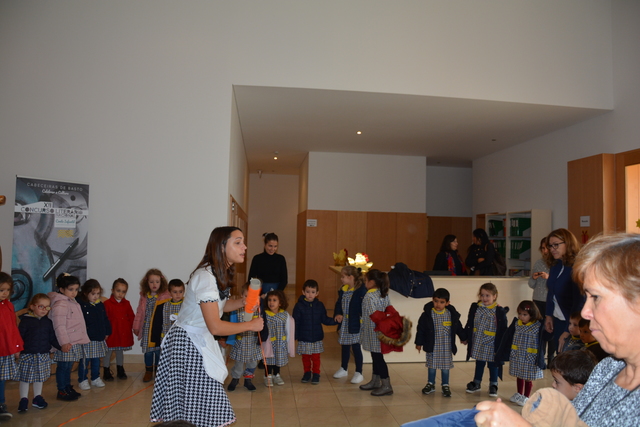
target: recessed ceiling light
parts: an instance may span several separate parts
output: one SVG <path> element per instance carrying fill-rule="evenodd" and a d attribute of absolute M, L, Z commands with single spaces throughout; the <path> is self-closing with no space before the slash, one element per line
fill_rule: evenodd
<path fill-rule="evenodd" d="M 360 131 L 355 132 L 358 134 L 356 135 L 360 135 L 363 133 Z"/>
<path fill-rule="evenodd" d="M 276 160 L 278 159 L 278 151 L 276 151 L 275 150 L 273 159 Z"/>

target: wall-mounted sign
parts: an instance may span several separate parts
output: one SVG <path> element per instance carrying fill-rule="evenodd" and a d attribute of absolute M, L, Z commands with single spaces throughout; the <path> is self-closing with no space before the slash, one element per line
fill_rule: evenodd
<path fill-rule="evenodd" d="M 317 227 L 317 219 L 307 219 L 307 227 Z"/>
<path fill-rule="evenodd" d="M 580 227 L 589 227 L 590 225 L 590 216 L 581 216 L 580 219 Z"/>

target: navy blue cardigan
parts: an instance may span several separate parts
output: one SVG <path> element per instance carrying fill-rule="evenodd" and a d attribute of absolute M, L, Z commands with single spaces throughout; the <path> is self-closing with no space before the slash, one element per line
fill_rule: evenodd
<path fill-rule="evenodd" d="M 578 285 L 573 282 L 572 277 L 572 266 L 564 266 L 560 259 L 550 268 L 547 284 L 548 289 L 546 307 L 546 316 L 553 316 L 554 309 L 555 305 L 553 300 L 554 296 L 566 320 L 568 321 L 572 313 L 581 311 L 586 299 L 581 295 Z"/>
<path fill-rule="evenodd" d="M 105 310 L 104 304 L 100 302 L 92 305 L 90 302 L 86 301 L 79 297 L 75 299 L 80 304 L 86 324 L 87 334 L 91 341 L 101 341 L 105 340 L 106 336 L 111 335 L 112 331 L 111 325 Z"/>
<path fill-rule="evenodd" d="M 24 346 L 22 354 L 48 354 L 52 346 L 60 350 L 61 348 L 56 337 L 52 321 L 46 316 L 39 318 L 37 316 L 27 313 L 20 317 L 21 321 L 18 327 L 21 336 L 24 342 Z"/>
<path fill-rule="evenodd" d="M 342 299 L 344 292 L 343 287 L 338 290 L 339 297 L 335 305 L 334 316 L 341 315 L 347 320 L 348 333 L 352 334 L 356 334 L 360 332 L 361 321 L 360 321 L 362 314 L 362 303 L 367 291 L 366 286 L 363 285 L 356 289 L 353 293 L 349 306 L 348 319 L 342 309 Z M 342 327 L 341 323 L 338 328 Z M 342 323 L 344 324 L 344 318 Z"/>
<path fill-rule="evenodd" d="M 322 325 L 332 326 L 338 323 L 332 318 L 327 316 L 326 308 L 323 303 L 316 298 L 311 302 L 307 301 L 302 294 L 294 307 L 292 316 L 295 322 L 295 339 L 299 341 L 312 343 L 313 342 L 322 341 L 324 337 L 324 333 Z"/>
<path fill-rule="evenodd" d="M 435 327 L 431 313 L 434 306 L 434 302 L 429 302 L 424 306 L 424 310 L 418 322 L 415 341 L 415 345 L 422 346 L 425 353 L 433 353 L 435 345 Z M 458 352 L 455 340 L 456 334 L 462 342 L 466 340 L 466 333 L 460 321 L 460 315 L 453 305 L 448 305 L 445 309 L 450 312 L 451 320 L 451 350 L 454 355 Z"/>

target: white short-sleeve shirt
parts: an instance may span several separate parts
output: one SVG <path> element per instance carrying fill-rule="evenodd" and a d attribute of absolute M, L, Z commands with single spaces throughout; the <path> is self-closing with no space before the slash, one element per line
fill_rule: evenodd
<path fill-rule="evenodd" d="M 185 325 L 202 328 L 206 328 L 206 324 L 203 317 L 199 304 L 202 302 L 218 302 L 219 312 L 221 318 L 226 299 L 221 299 L 220 296 L 216 279 L 211 272 L 210 267 L 197 269 L 187 284 L 183 303 L 177 321 L 179 325 Z"/>

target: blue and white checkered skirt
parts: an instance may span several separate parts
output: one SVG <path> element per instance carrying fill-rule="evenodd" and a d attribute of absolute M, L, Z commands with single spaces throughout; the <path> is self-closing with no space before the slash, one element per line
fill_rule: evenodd
<path fill-rule="evenodd" d="M 105 356 L 107 348 L 105 341 L 91 341 L 87 344 L 82 345 L 83 354 L 83 358 L 90 359 L 97 358 L 101 358 Z"/>
<path fill-rule="evenodd" d="M 480 304 L 477 309 L 474 321 L 473 346 L 471 354 L 471 358 L 481 361 L 494 362 L 496 330 L 497 326 L 495 305 L 492 309 Z"/>
<path fill-rule="evenodd" d="M 17 366 L 15 362 L 15 355 L 9 355 L 0 357 L 0 380 L 4 381 L 5 380 L 12 380 L 15 378 L 17 371 Z"/>
<path fill-rule="evenodd" d="M 234 423 L 236 418 L 224 388 L 223 384 L 208 376 L 204 368 L 202 357 L 190 339 L 185 330 L 179 327 L 172 327 L 164 339 L 151 405 L 150 418 L 152 422 L 178 420 L 186 420 L 198 426 L 225 426 Z"/>
<path fill-rule="evenodd" d="M 41 382 L 47 381 L 51 374 L 51 359 L 49 353 L 42 353 L 38 354 L 22 354 L 18 363 L 18 372 L 15 380 L 28 383 Z"/>
<path fill-rule="evenodd" d="M 57 362 L 74 362 L 79 360 L 83 358 L 82 344 L 74 344 L 71 348 L 69 352 L 65 353 L 59 350 L 55 351 L 53 360 Z"/>
<path fill-rule="evenodd" d="M 349 320 L 349 306 L 354 292 L 353 290 L 349 290 L 344 292 L 342 297 L 341 304 L 342 309 L 343 313 L 343 320 L 340 327 L 339 331 L 339 336 L 338 340 L 339 344 L 344 345 L 349 345 L 356 344 L 360 343 L 360 333 L 352 334 L 348 332 Z"/>
<path fill-rule="evenodd" d="M 302 355 L 307 355 L 323 353 L 324 351 L 323 341 L 309 342 L 298 341 L 296 350 L 297 354 Z"/>
<path fill-rule="evenodd" d="M 540 322 L 536 322 L 531 325 L 522 325 L 518 322 L 515 330 L 510 357 L 509 374 L 516 377 L 527 381 L 531 381 L 543 378 L 543 371 L 537 366 L 538 350 L 538 342 L 539 330 L 542 326 Z"/>
<path fill-rule="evenodd" d="M 130 350 L 133 348 L 130 346 L 128 347 L 107 347 L 107 350 L 110 351 L 119 351 L 117 350 L 126 351 Z"/>
<path fill-rule="evenodd" d="M 451 317 L 450 313 L 447 309 L 442 313 L 438 313 L 431 309 L 431 314 L 433 319 L 435 331 L 435 336 L 434 349 L 432 353 L 426 353 L 426 367 L 434 369 L 450 369 L 454 367 L 452 358 L 451 339 Z"/>

